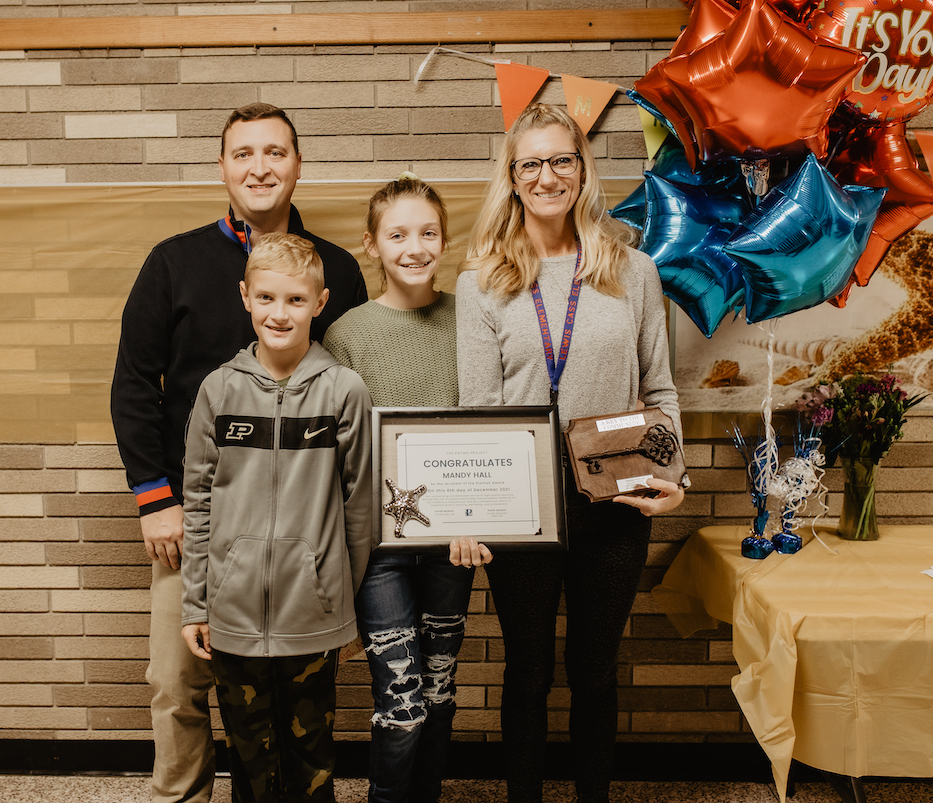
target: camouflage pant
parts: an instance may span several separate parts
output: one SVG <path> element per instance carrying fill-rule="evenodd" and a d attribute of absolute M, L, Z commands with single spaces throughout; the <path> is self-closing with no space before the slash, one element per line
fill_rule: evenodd
<path fill-rule="evenodd" d="M 223 653 L 214 648 L 212 658 L 220 710 L 226 732 L 235 797 L 242 803 L 334 803 L 334 746 L 332 737 L 336 704 L 335 678 L 338 652 L 334 650 L 322 654 L 269 658 L 249 658 Z"/>

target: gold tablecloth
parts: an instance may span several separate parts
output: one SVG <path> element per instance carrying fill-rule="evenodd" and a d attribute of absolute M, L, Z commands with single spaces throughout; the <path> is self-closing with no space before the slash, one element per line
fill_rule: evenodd
<path fill-rule="evenodd" d="M 818 530 L 823 541 L 840 553 L 834 556 L 810 535 L 801 551 L 794 555 L 773 554 L 761 561 L 741 557 L 740 545 L 748 530 L 743 527 L 706 527 L 692 534 L 652 594 L 682 636 L 726 622 L 733 624 L 733 652 L 741 673 L 732 679 L 733 692 L 755 736 L 772 763 L 775 781 L 783 802 L 792 757 L 818 769 L 849 776 L 933 777 L 933 578 L 921 573 L 933 566 L 933 526 L 882 526 L 880 541 L 848 543 L 829 531 Z"/>

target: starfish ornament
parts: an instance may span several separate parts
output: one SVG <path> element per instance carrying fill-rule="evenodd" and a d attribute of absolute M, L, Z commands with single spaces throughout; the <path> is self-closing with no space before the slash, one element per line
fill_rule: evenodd
<path fill-rule="evenodd" d="M 406 522 L 413 518 L 426 526 L 430 527 L 430 520 L 418 510 L 417 506 L 419 497 L 426 492 L 427 488 L 423 484 L 412 490 L 404 490 L 399 488 L 392 479 L 387 478 L 385 481 L 393 497 L 391 501 L 383 505 L 383 509 L 386 515 L 392 515 L 397 521 L 393 532 L 398 539 L 404 537 L 402 530 Z"/>

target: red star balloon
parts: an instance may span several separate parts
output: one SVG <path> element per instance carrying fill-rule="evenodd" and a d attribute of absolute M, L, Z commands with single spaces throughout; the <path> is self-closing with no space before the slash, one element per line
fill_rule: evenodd
<path fill-rule="evenodd" d="M 820 159 L 826 155 L 829 119 L 846 85 L 858 71 L 865 58 L 854 50 L 816 42 L 798 25 L 763 0 L 749 0 L 723 33 L 688 53 L 661 63 L 658 67 L 692 121 L 701 160 L 735 157 L 750 160 L 805 154 L 809 149 Z"/>
<path fill-rule="evenodd" d="M 904 121 L 914 116 L 927 106 L 933 96 L 933 0 L 845 0 L 844 3 L 821 4 L 806 20 L 806 28 L 821 40 L 831 42 L 864 54 L 867 60 L 847 87 L 842 99 L 842 104 L 868 122 Z"/>

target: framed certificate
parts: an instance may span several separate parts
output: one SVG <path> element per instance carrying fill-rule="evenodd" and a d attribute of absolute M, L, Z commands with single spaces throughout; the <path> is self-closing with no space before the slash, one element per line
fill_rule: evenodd
<path fill-rule="evenodd" d="M 496 549 L 565 549 L 565 529 L 558 417 L 551 407 L 429 408 L 373 408 L 373 454 L 374 524 L 380 537 L 377 549 L 446 550 L 451 539 L 470 536 Z"/>

